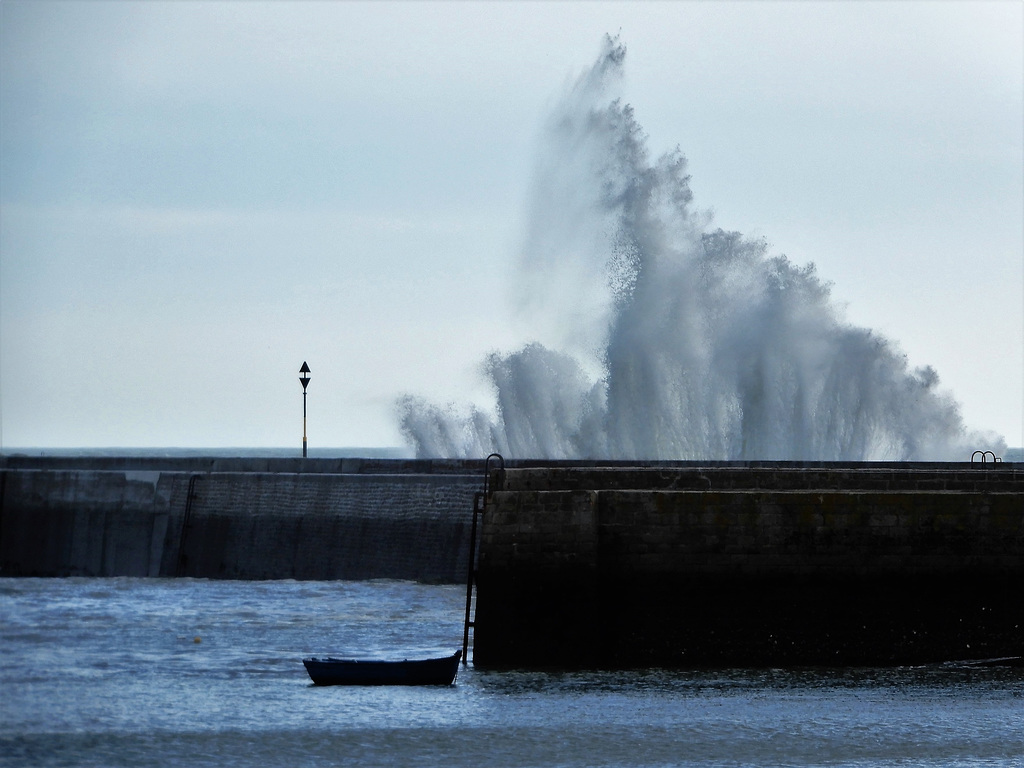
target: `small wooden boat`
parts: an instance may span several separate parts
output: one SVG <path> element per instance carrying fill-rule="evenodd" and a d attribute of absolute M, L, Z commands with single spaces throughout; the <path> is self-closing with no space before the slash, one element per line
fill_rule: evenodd
<path fill-rule="evenodd" d="M 319 658 L 304 659 L 303 663 L 314 684 L 319 685 L 452 685 L 455 681 L 463 651 L 459 650 L 449 657 L 415 660 L 391 661 L 387 660 Z"/>

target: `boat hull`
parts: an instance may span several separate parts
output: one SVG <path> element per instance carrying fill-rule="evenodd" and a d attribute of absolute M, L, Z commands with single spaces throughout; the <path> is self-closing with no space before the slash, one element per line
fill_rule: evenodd
<path fill-rule="evenodd" d="M 315 685 L 451 685 L 455 682 L 462 653 L 460 649 L 450 657 L 401 661 L 319 658 L 304 659 L 303 664 Z"/>

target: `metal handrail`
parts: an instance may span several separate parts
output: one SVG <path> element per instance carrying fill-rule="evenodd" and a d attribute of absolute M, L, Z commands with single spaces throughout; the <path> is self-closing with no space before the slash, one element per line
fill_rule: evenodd
<path fill-rule="evenodd" d="M 982 451 L 981 449 L 973 451 L 971 458 L 971 463 L 974 464 L 977 456 L 981 457 L 980 463 L 984 464 L 987 463 L 987 457 L 991 456 L 993 463 L 1002 463 L 1002 458 L 995 455 L 993 451 L 989 450 Z"/>

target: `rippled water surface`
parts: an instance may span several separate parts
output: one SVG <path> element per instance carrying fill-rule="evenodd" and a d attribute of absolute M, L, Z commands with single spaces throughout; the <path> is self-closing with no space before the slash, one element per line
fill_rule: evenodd
<path fill-rule="evenodd" d="M 412 657 L 449 654 L 461 645 L 465 588 L 396 582 L 249 582 L 119 579 L 0 579 L 0 765 L 64 766 L 219 765 L 639 766 L 643 765 L 1024 766 L 1024 669 L 943 666 L 911 669 L 574 672 L 497 672 L 464 668 L 452 688 L 319 688 L 311 685 L 300 660 L 309 655 Z"/>

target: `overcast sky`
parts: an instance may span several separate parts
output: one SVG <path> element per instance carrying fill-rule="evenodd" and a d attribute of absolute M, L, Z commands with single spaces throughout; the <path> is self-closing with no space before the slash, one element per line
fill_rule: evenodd
<path fill-rule="evenodd" d="M 302 446 L 300 364 L 308 363 L 310 446 L 385 446 L 401 444 L 393 403 L 405 392 L 441 402 L 487 401 L 478 366 L 489 350 L 509 351 L 529 341 L 505 289 L 521 249 L 535 146 L 547 112 L 569 83 L 594 61 L 605 33 L 618 34 L 628 49 L 623 90 L 656 155 L 678 145 L 688 159 L 695 205 L 714 211 L 717 226 L 764 238 L 796 264 L 815 262 L 851 321 L 898 341 L 913 365 L 932 365 L 961 405 L 968 427 L 1001 433 L 1011 446 L 1024 444 L 1024 85 L 1024 5 L 1018 2 L 576 3 L 4 2 L 0 8 L 0 447 Z"/>

